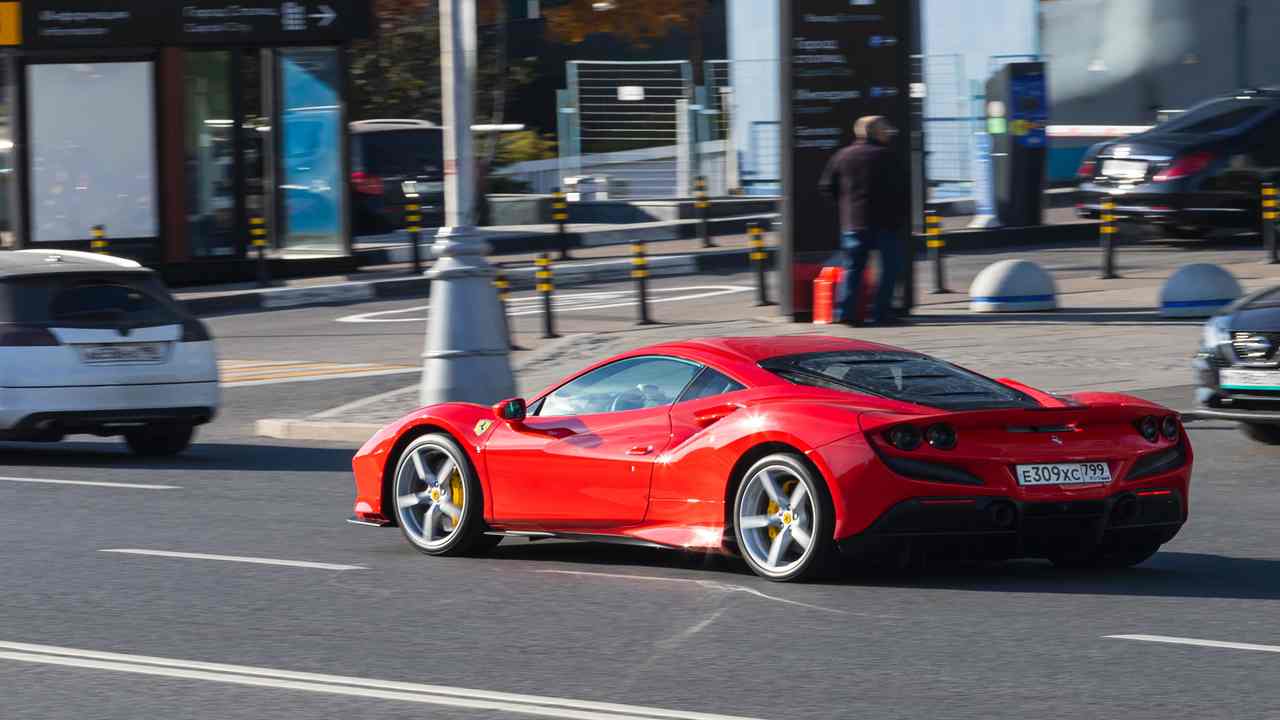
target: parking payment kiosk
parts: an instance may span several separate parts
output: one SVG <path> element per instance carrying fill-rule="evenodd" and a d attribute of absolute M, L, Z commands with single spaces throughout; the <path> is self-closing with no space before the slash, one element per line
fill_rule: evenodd
<path fill-rule="evenodd" d="M 1040 62 L 1007 63 L 989 79 L 986 89 L 987 132 L 991 141 L 991 167 L 996 213 L 1001 224 L 1007 226 L 1029 226 L 1042 224 L 1042 199 L 1045 180 L 1047 146 L 1048 102 L 1045 66 Z"/>

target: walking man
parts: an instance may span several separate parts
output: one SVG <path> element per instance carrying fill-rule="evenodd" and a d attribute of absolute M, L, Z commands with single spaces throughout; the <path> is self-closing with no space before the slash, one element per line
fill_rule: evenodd
<path fill-rule="evenodd" d="M 868 319 L 875 324 L 886 325 L 899 323 L 893 308 L 894 293 L 904 254 L 902 237 L 909 214 L 909 185 L 905 172 L 890 146 L 898 132 L 883 116 L 865 116 L 855 123 L 855 142 L 839 150 L 830 160 L 820 181 L 820 190 L 838 204 L 841 224 L 841 246 L 848 258 L 843 316 L 845 324 L 856 324 L 856 312 L 870 251 L 878 249 L 881 269 L 873 312 Z"/>

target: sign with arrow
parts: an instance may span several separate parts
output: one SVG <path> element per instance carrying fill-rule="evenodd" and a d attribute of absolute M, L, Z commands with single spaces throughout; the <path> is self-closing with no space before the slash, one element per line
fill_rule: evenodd
<path fill-rule="evenodd" d="M 299 45 L 334 45 L 371 36 L 375 26 L 370 0 L 23 0 L 22 5 L 22 47 L 33 49 L 113 48 L 130 47 L 183 46 L 269 47 Z"/>

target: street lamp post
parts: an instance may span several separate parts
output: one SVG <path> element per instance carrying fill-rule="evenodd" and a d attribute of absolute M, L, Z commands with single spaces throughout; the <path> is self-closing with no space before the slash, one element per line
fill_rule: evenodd
<path fill-rule="evenodd" d="M 424 405 L 453 401 L 489 404 L 515 395 L 502 307 L 492 282 L 495 273 L 485 258 L 491 248 L 472 224 L 477 184 L 471 131 L 477 46 L 475 0 L 440 0 L 440 14 L 445 176 L 445 227 L 440 229 L 432 249 L 436 260 L 427 274 L 431 279 L 431 298 L 419 401 Z"/>

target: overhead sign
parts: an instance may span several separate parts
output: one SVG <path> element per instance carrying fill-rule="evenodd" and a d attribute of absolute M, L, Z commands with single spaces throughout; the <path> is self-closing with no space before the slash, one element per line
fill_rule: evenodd
<path fill-rule="evenodd" d="M 21 13 L 21 7 L 19 2 L 0 2 L 0 46 L 16 46 L 21 44 L 22 36 Z"/>
<path fill-rule="evenodd" d="M 781 70 L 783 134 L 783 255 L 788 268 L 785 282 L 790 288 L 783 308 L 798 319 L 806 317 L 812 302 L 812 281 L 825 264 L 839 261 L 840 230 L 837 207 L 818 192 L 818 184 L 828 161 L 839 148 L 852 141 L 854 122 L 865 115 L 884 115 L 901 133 L 895 143 L 904 172 L 910 167 L 910 107 L 912 94 L 910 48 L 912 0 L 780 0 L 784 31 Z"/>
<path fill-rule="evenodd" d="M 374 26 L 372 4 L 369 0 L 25 0 L 21 4 L 23 46 L 32 49 L 54 49 L 214 45 L 258 47 L 300 45 L 333 45 L 372 35 Z"/>

